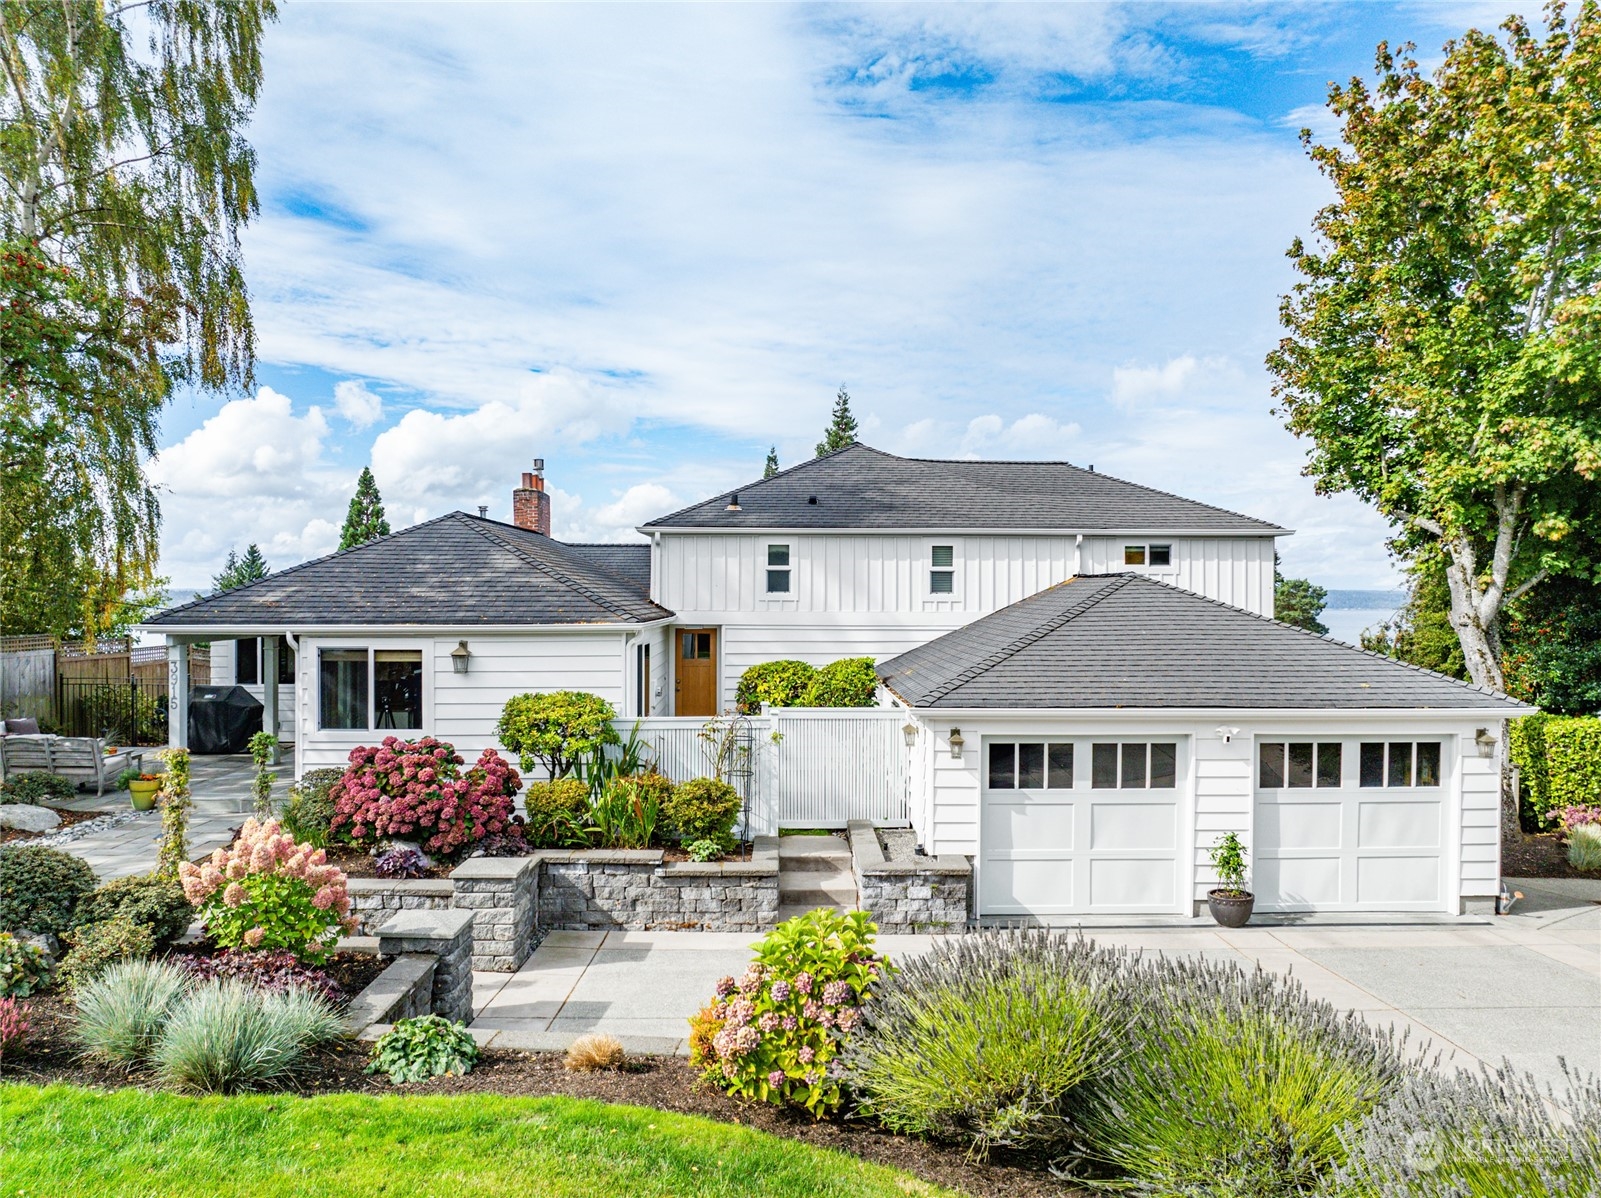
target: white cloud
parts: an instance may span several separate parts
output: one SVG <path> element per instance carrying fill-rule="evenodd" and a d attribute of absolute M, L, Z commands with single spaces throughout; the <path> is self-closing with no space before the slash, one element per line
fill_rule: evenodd
<path fill-rule="evenodd" d="M 579 497 L 556 489 L 552 495 L 552 532 L 559 539 L 578 542 L 624 542 L 641 540 L 636 528 L 648 521 L 684 506 L 686 502 L 666 486 L 653 482 L 631 485 L 612 501 L 588 511 Z"/>
<path fill-rule="evenodd" d="M 368 389 L 364 382 L 357 380 L 344 380 L 335 385 L 334 392 L 335 406 L 340 415 L 355 428 L 366 428 L 377 422 L 382 417 L 383 405 L 382 398 Z"/>
<path fill-rule="evenodd" d="M 297 416 L 289 398 L 265 386 L 253 397 L 230 401 L 183 440 L 165 449 L 150 463 L 149 472 L 160 491 L 164 522 L 162 570 L 181 588 L 203 586 L 219 568 L 228 550 L 259 543 L 271 566 L 277 569 L 330 551 L 338 545 L 338 523 L 355 480 L 321 462 L 329 426 L 320 408 L 313 406 Z"/>

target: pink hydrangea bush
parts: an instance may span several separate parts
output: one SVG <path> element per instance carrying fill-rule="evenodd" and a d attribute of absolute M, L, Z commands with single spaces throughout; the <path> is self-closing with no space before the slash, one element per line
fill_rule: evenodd
<path fill-rule="evenodd" d="M 487 836 L 521 838 L 524 826 L 513 815 L 514 799 L 523 784 L 519 775 L 495 750 L 485 750 L 474 767 L 462 773 L 463 760 L 451 745 L 428 736 L 411 742 L 387 736 L 380 746 L 352 749 L 346 773 L 328 792 L 335 808 L 330 830 L 366 847 L 390 838 L 417 839 L 428 854 L 449 859 L 463 854 Z"/>
<path fill-rule="evenodd" d="M 711 1002 L 691 1020 L 692 1061 L 705 1079 L 733 1095 L 780 1104 L 800 1105 L 818 1116 L 838 1108 L 842 1099 L 839 1076 L 830 1066 L 861 1018 L 861 1005 L 870 999 L 872 987 L 890 963 L 871 949 L 876 927 L 863 912 L 840 913 L 820 908 L 779 925 L 757 948 L 757 956 L 740 978 L 723 977 Z"/>
<path fill-rule="evenodd" d="M 276 820 L 259 821 L 248 817 L 234 845 L 216 850 L 208 861 L 199 866 L 186 862 L 180 865 L 180 878 L 186 898 L 200 911 L 208 934 L 225 949 L 283 949 L 312 964 L 323 961 L 341 933 L 353 933 L 356 927 L 343 871 L 326 863 L 325 853 L 282 832 Z"/>

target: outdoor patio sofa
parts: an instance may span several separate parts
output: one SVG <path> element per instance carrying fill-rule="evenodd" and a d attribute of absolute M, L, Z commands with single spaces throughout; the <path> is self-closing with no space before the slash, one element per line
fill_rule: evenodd
<path fill-rule="evenodd" d="M 8 734 L 0 735 L 0 773 L 7 777 L 19 772 L 32 771 L 46 772 L 67 778 L 81 787 L 93 785 L 97 795 L 103 795 L 108 787 L 115 788 L 117 778 L 125 769 L 141 769 L 144 750 L 122 749 L 114 753 L 106 753 L 106 742 L 101 738 L 69 737 L 41 734 Z"/>

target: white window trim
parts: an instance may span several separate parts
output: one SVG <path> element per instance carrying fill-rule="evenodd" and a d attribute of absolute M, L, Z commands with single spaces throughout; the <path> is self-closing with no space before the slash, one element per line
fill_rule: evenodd
<path fill-rule="evenodd" d="M 297 674 L 305 666 L 309 734 L 321 740 L 348 740 L 353 746 L 391 735 L 412 739 L 433 734 L 434 714 L 435 643 L 430 641 L 382 641 L 353 637 L 301 642 L 303 656 L 297 659 Z M 368 652 L 368 727 L 364 729 L 326 728 L 321 725 L 321 653 L 326 650 L 364 650 Z M 420 651 L 422 655 L 422 726 L 415 729 L 373 727 L 377 715 L 375 697 L 376 675 L 373 652 L 390 650 Z"/>
<path fill-rule="evenodd" d="M 963 564 L 962 545 L 960 538 L 931 538 L 925 542 L 920 563 L 922 574 L 922 590 L 925 600 L 961 602 Z M 952 576 L 952 589 L 948 592 L 937 592 L 932 589 L 932 576 L 935 569 L 933 562 L 933 549 L 937 546 L 949 546 L 952 551 L 952 564 L 949 569 Z"/>
<path fill-rule="evenodd" d="M 798 597 L 798 575 L 796 542 L 790 539 L 765 537 L 760 540 L 759 580 L 761 584 L 760 593 L 763 599 L 778 602 L 795 601 Z M 788 591 L 772 591 L 767 589 L 767 570 L 783 568 L 788 569 L 790 586 Z M 770 567 L 768 563 L 770 547 L 783 546 L 788 549 L 789 563 L 788 567 Z"/>

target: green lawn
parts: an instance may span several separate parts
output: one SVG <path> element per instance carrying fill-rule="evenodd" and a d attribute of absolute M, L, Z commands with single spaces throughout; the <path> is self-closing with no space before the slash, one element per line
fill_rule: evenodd
<path fill-rule="evenodd" d="M 948 1192 L 895 1171 L 733 1125 L 641 1108 L 559 1098 L 357 1096 L 192 1098 L 126 1089 L 108 1093 L 64 1086 L 44 1087 L 0 1086 L 0 1195 L 213 1198 L 325 1195 L 444 1196 L 451 1198 L 524 1195 L 646 1198 L 654 1195 L 807 1196 L 944 1195 Z"/>

